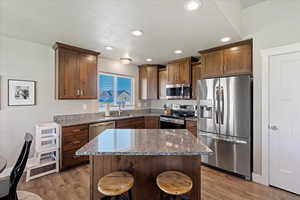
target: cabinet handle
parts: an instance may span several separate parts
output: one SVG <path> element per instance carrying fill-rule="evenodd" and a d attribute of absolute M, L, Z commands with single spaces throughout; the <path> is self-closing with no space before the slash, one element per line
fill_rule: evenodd
<path fill-rule="evenodd" d="M 76 91 L 76 95 L 79 96 L 80 96 L 80 90 L 78 88 Z"/>

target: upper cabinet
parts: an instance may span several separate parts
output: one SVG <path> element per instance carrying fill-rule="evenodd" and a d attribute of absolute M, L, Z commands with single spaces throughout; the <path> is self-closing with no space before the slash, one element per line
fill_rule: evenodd
<path fill-rule="evenodd" d="M 224 75 L 245 74 L 243 73 L 250 74 L 252 73 L 252 47 L 250 44 L 248 44 L 243 45 L 229 48 L 224 50 Z"/>
<path fill-rule="evenodd" d="M 168 79 L 167 83 L 170 84 L 191 84 L 191 63 L 192 61 L 190 56 L 189 58 L 185 58 L 172 61 L 167 64 Z"/>
<path fill-rule="evenodd" d="M 60 43 L 56 43 L 54 46 L 55 51 L 56 79 L 56 97 L 59 99 L 97 99 L 97 60 L 99 53 L 89 50 L 83 49 Z"/>
<path fill-rule="evenodd" d="M 141 100 L 158 99 L 158 73 L 159 65 L 142 65 L 140 66 L 139 67 L 139 97 Z"/>
<path fill-rule="evenodd" d="M 221 76 L 223 73 L 223 51 L 222 51 L 218 50 L 220 51 L 215 51 L 207 53 L 202 55 L 202 60 L 203 66 L 202 77 L 207 77 L 205 78 L 212 77 Z"/>
<path fill-rule="evenodd" d="M 246 74 L 252 74 L 252 38 L 251 40 L 247 40 L 214 48 L 206 50 L 200 51 L 199 52 L 202 56 L 202 61 L 203 65 L 201 74 L 202 78 L 217 77 L 233 75 Z"/>
<path fill-rule="evenodd" d="M 198 86 L 197 81 L 201 79 L 202 73 L 202 66 L 201 62 L 197 62 L 192 64 L 192 99 L 196 99 L 198 94 Z"/>
<path fill-rule="evenodd" d="M 159 99 L 166 99 L 166 87 L 168 79 L 168 70 L 167 72 L 166 68 L 161 68 L 159 71 Z"/>

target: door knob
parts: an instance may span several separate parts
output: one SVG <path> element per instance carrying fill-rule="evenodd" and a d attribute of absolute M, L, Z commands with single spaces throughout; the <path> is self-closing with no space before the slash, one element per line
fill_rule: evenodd
<path fill-rule="evenodd" d="M 275 131 L 277 131 L 279 128 L 275 125 L 269 125 L 269 129 Z"/>

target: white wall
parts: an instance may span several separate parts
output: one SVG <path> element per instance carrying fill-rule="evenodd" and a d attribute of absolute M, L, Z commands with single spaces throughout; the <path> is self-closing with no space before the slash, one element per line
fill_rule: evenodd
<path fill-rule="evenodd" d="M 42 45 L 35 43 L 9 38 L 4 36 L 0 36 L 0 64 L 1 88 L 0 131 L 0 154 L 8 159 L 8 166 L 12 166 L 18 156 L 23 140 L 24 132 L 34 132 L 34 125 L 38 123 L 52 120 L 54 115 L 93 112 L 97 112 L 97 100 L 55 100 L 54 83 L 55 76 L 54 73 L 54 50 L 49 46 Z M 37 106 L 7 106 L 7 85 L 8 79 L 14 79 L 33 80 L 37 81 Z M 134 65 L 122 65 L 117 61 L 100 58 L 99 68 L 103 71 L 129 75 L 135 77 L 137 83 L 138 68 Z M 83 107 L 85 103 L 87 107 L 86 111 Z"/>
<path fill-rule="evenodd" d="M 261 61 L 260 50 L 293 43 L 300 42 L 300 28 L 299 24 L 300 20 L 300 0 L 271 0 L 264 2 L 248 8 L 242 11 L 242 33 L 245 39 L 252 37 L 254 40 L 254 55 L 253 59 L 254 75 L 254 173 L 261 175 L 261 150 L 262 146 L 261 141 L 261 72 Z"/>

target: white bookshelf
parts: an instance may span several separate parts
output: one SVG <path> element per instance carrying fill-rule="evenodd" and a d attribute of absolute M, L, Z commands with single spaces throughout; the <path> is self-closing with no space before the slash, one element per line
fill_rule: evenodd
<path fill-rule="evenodd" d="M 35 155 L 28 163 L 26 178 L 26 181 L 29 181 L 33 179 L 53 173 L 59 172 L 59 136 L 60 138 L 59 129 L 59 125 L 55 123 L 42 123 L 44 124 L 39 124 L 35 126 L 36 131 L 35 138 Z"/>

